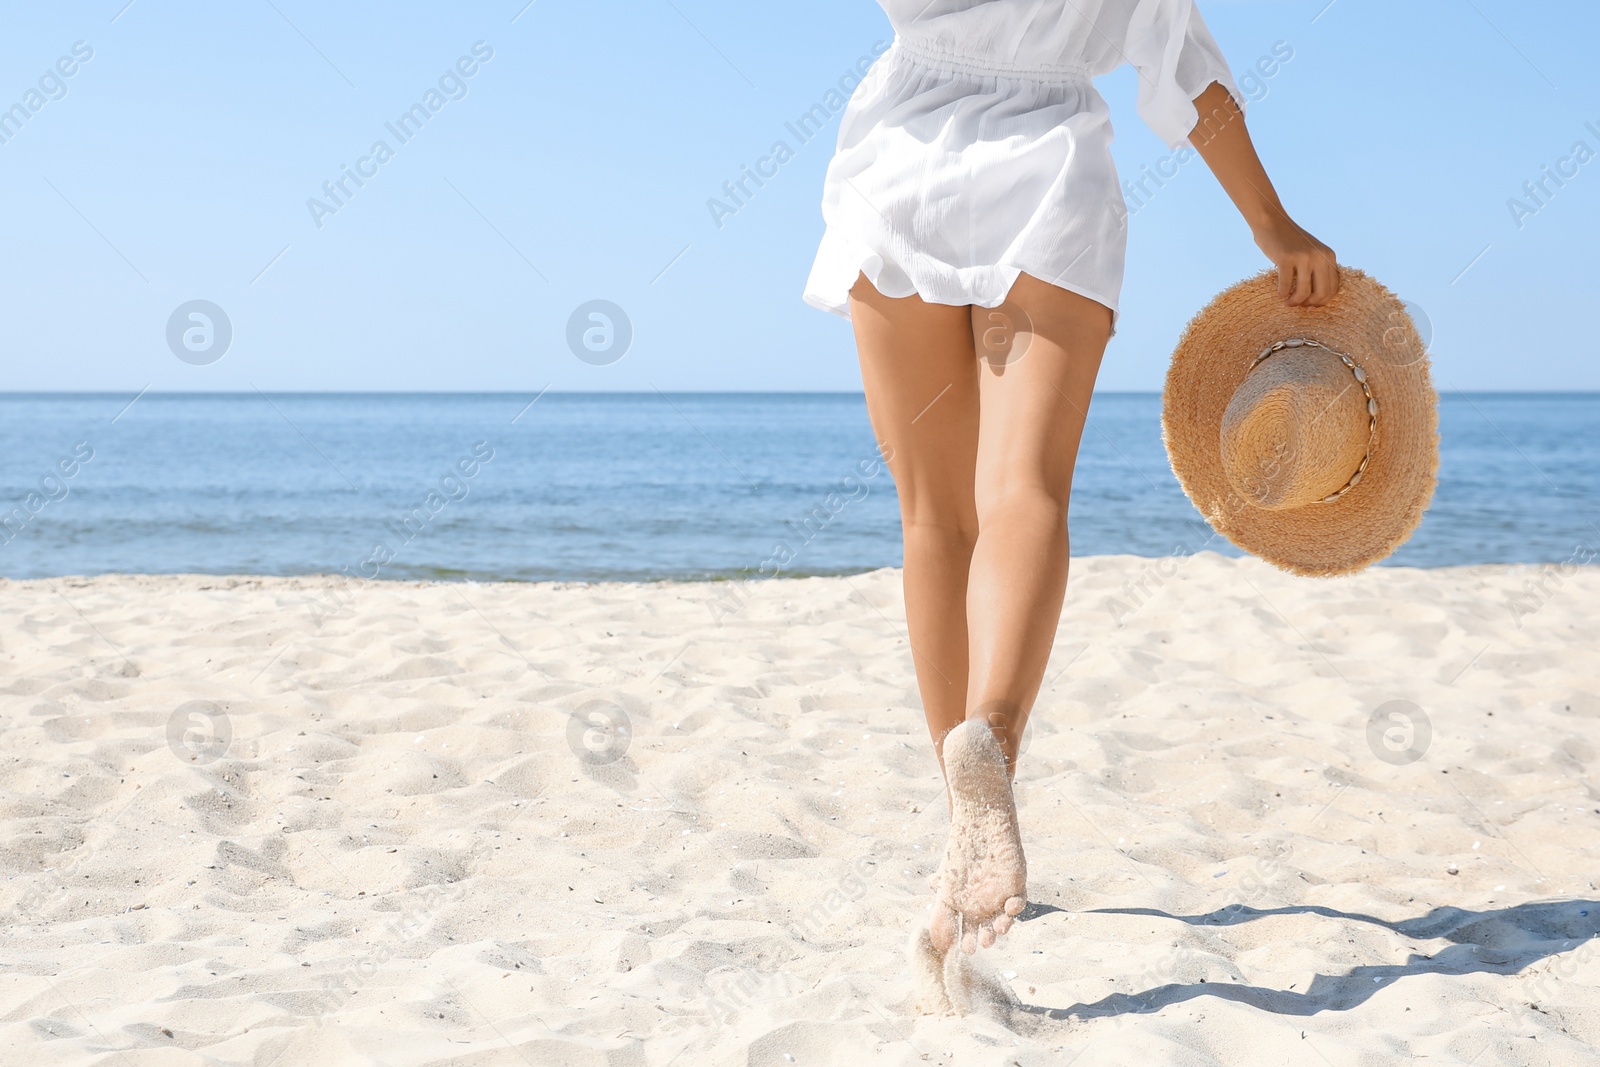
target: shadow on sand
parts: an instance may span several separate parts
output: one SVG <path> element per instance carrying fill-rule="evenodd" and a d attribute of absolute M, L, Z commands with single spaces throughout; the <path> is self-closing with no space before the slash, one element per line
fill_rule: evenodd
<path fill-rule="evenodd" d="M 1092 1003 L 1059 1008 L 1022 1004 L 1019 1010 L 1055 1019 L 1092 1018 L 1156 1012 L 1169 1005 L 1204 997 L 1235 1001 L 1278 1014 L 1308 1016 L 1324 1011 L 1345 1011 L 1360 1004 L 1395 981 L 1413 975 L 1514 974 L 1543 959 L 1567 951 L 1600 934 L 1600 902 L 1583 898 L 1526 903 L 1508 908 L 1475 912 L 1453 907 L 1437 907 L 1421 917 L 1394 922 L 1320 906 L 1292 906 L 1265 910 L 1236 905 L 1203 915 L 1174 915 L 1148 908 L 1098 909 L 1082 914 L 1120 914 L 1166 918 L 1196 926 L 1232 926 L 1274 916 L 1311 915 L 1383 927 L 1413 939 L 1446 939 L 1454 944 L 1431 956 L 1413 954 L 1405 963 L 1359 966 L 1339 975 L 1316 975 L 1306 991 L 1298 992 L 1219 982 L 1162 985 L 1137 994 L 1116 993 Z M 1018 919 L 1028 921 L 1064 910 L 1047 905 L 1031 905 Z"/>

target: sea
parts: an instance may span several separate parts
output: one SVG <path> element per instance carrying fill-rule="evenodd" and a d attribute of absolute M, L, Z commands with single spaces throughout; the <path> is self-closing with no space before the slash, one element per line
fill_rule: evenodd
<path fill-rule="evenodd" d="M 899 509 L 860 394 L 577 394 L 147 394 L 0 394 L 0 575 L 17 579 L 106 573 L 339 574 L 379 579 L 637 581 L 848 574 L 900 564 Z M 1448 393 L 1441 397 L 1441 465 L 1437 495 L 1417 532 L 1384 566 L 1589 562 L 1600 542 L 1600 394 Z M 1077 464 L 1069 523 L 1073 555 L 1124 553 L 1155 557 L 1209 550 L 1238 555 L 1192 508 L 1169 469 L 1160 437 L 1160 396 L 1153 393 L 1097 393 Z"/>

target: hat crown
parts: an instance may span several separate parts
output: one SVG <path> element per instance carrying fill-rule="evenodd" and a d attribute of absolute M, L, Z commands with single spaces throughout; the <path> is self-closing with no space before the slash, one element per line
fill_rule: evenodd
<path fill-rule="evenodd" d="M 1324 347 L 1297 344 L 1274 352 L 1257 363 L 1240 383 L 1224 413 L 1220 431 L 1221 459 L 1227 481 L 1242 498 L 1267 511 L 1296 508 L 1320 501 L 1343 489 L 1362 465 L 1369 443 L 1368 399 L 1360 381 L 1338 356 Z"/>

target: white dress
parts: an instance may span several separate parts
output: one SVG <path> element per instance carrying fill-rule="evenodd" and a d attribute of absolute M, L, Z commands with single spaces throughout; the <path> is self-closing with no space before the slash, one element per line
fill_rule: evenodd
<path fill-rule="evenodd" d="M 1123 273 L 1127 210 L 1109 149 L 1113 136 L 1108 107 L 1089 79 L 1129 62 L 1139 74 L 1138 111 L 1145 122 L 1174 149 L 1184 143 L 1199 118 L 1193 100 L 1213 81 L 1221 83 L 1241 107 L 1245 106 L 1224 58 L 1191 0 L 879 0 L 895 30 L 894 40 L 855 89 L 841 120 L 836 149 L 825 176 L 822 208 L 826 228 L 803 295 L 808 304 L 849 318 L 848 292 L 861 273 L 883 294 L 951 305 L 999 306 L 1021 271 L 1097 301 L 1116 311 Z"/>

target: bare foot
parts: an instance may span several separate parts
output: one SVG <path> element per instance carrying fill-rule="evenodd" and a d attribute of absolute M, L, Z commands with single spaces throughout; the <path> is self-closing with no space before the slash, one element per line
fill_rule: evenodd
<path fill-rule="evenodd" d="M 1012 789 L 1003 754 L 989 726 L 980 720 L 967 720 L 949 732 L 943 742 L 943 755 L 951 802 L 951 829 L 941 867 L 934 880 L 935 899 L 929 915 L 931 948 L 945 954 L 960 935 L 963 950 L 969 954 L 993 944 L 997 936 L 1005 933 L 1026 904 L 1026 863 L 1021 843 Z"/>

